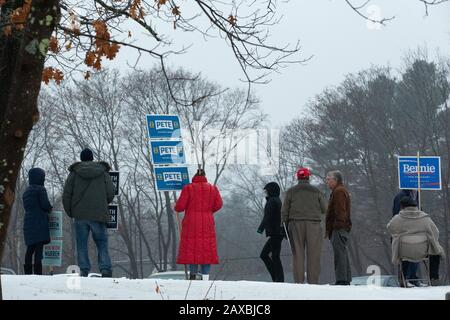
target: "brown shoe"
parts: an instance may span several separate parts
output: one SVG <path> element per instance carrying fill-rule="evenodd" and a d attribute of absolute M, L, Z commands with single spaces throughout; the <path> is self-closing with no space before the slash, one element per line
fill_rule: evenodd
<path fill-rule="evenodd" d="M 190 280 L 196 280 L 196 274 L 190 274 L 189 279 Z"/>

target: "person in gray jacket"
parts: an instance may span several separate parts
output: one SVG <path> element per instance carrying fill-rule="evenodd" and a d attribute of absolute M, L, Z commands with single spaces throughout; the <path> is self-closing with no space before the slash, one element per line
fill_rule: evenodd
<path fill-rule="evenodd" d="M 112 277 L 112 265 L 108 250 L 108 237 L 107 232 L 108 210 L 108 204 L 114 199 L 115 189 L 110 177 L 109 172 L 111 168 L 107 162 L 94 162 L 92 152 L 88 147 L 81 152 L 80 156 L 81 162 L 76 162 L 69 167 L 70 173 L 65 183 L 63 194 L 63 204 L 66 214 L 70 217 L 75 219 L 75 227 L 77 251 L 78 264 L 80 268 L 81 276 L 87 276 L 91 267 L 88 252 L 88 243 L 89 233 L 92 232 L 92 236 L 97 248 L 98 254 L 98 264 L 102 277 Z"/>
<path fill-rule="evenodd" d="M 284 199 L 281 210 L 282 222 L 288 225 L 288 232 L 291 243 L 293 254 L 293 274 L 295 283 L 304 283 L 305 277 L 305 251 L 306 249 L 307 279 L 308 284 L 318 284 L 320 272 L 320 261 L 323 235 L 321 224 L 327 209 L 326 201 L 322 192 L 316 187 L 310 184 L 310 173 L 309 169 L 301 167 L 297 172 L 298 184 L 287 190 Z"/>
<path fill-rule="evenodd" d="M 406 196 L 400 199 L 401 207 L 399 214 L 395 215 L 388 224 L 387 228 L 392 237 L 392 260 L 393 264 L 400 264 L 399 248 L 400 238 L 402 235 L 423 233 L 427 235 L 429 242 L 428 254 L 431 256 L 441 256 L 445 253 L 439 242 L 439 231 L 429 215 L 418 208 L 416 200 L 409 196 Z M 404 271 L 406 280 L 413 285 L 419 286 L 422 284 L 414 279 L 415 271 L 408 268 Z M 430 260 L 430 267 L 433 268 L 434 261 Z"/>

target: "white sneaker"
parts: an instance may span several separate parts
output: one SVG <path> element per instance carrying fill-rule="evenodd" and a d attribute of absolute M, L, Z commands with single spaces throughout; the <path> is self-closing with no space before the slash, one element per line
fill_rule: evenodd
<path fill-rule="evenodd" d="M 418 282 L 414 285 L 417 287 L 428 287 L 428 284 L 420 282 Z"/>
<path fill-rule="evenodd" d="M 411 288 L 415 287 L 415 285 L 408 281 L 406 281 L 406 286 L 407 288 Z"/>
<path fill-rule="evenodd" d="M 206 275 L 202 275 L 202 280 L 207 281 L 209 281 L 209 274 L 204 274 Z"/>

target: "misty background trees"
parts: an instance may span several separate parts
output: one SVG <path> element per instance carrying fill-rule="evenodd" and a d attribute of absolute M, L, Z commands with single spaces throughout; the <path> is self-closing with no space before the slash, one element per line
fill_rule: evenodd
<path fill-rule="evenodd" d="M 328 194 L 323 178 L 328 170 L 341 170 L 352 197 L 352 215 L 353 225 L 350 248 L 353 275 L 365 275 L 369 265 L 379 265 L 383 274 L 395 274 L 397 269 L 391 263 L 390 238 L 385 228 L 392 215 L 392 200 L 398 190 L 397 155 L 440 155 L 442 165 L 442 191 L 423 191 L 423 210 L 430 214 L 440 230 L 440 239 L 447 256 L 441 262 L 441 276 L 447 282 L 449 271 L 449 226 L 450 130 L 449 126 L 450 60 L 439 57 L 431 59 L 421 50 L 405 56 L 402 66 L 395 70 L 384 66 L 375 66 L 347 76 L 340 84 L 326 89 L 308 102 L 306 110 L 279 131 L 279 136 L 272 132 L 269 139 L 261 139 L 265 132 L 270 134 L 268 118 L 259 107 L 257 98 L 240 88 L 230 89 L 184 69 L 170 70 L 170 89 L 166 77 L 158 67 L 143 72 L 135 71 L 125 75 L 116 70 L 107 70 L 93 75 L 90 81 L 75 81 L 41 91 L 39 102 L 41 119 L 31 133 L 17 186 L 15 203 L 9 227 L 3 265 L 22 273 L 24 250 L 22 230 L 23 212 L 21 196 L 27 184 L 27 171 L 34 166 L 42 167 L 47 173 L 46 187 L 56 210 L 62 210 L 61 197 L 68 166 L 79 159 L 79 153 L 86 145 L 93 149 L 96 160 L 104 160 L 121 173 L 120 192 L 116 199 L 119 207 L 119 230 L 110 232 L 110 247 L 115 275 L 136 278 L 147 277 L 151 272 L 184 268 L 175 264 L 178 242 L 177 218 L 170 207 L 177 194 L 156 191 L 145 125 L 145 113 L 168 113 L 180 115 L 191 175 L 199 164 L 205 167 L 209 181 L 218 185 L 224 199 L 224 208 L 215 215 L 220 264 L 212 269 L 212 278 L 235 280 L 270 280 L 259 255 L 266 238 L 255 232 L 262 218 L 264 203 L 263 186 L 270 181 L 277 181 L 284 191 L 295 183 L 294 174 L 299 166 L 304 165 L 312 168 L 314 176 L 312 182 Z M 64 215 L 64 236 L 63 267 L 57 268 L 56 273 L 63 273 L 69 265 L 76 264 L 74 233 L 70 219 Z M 258 132 L 259 152 L 268 153 L 275 170 L 264 170 L 266 166 L 242 156 L 250 148 L 247 136 Z M 321 283 L 334 281 L 332 250 L 326 240 L 323 247 Z M 289 245 L 284 240 L 281 254 L 287 281 L 292 281 Z M 173 94 L 191 103 L 182 104 L 171 98 Z M 96 257 L 92 256 L 92 260 L 95 269 Z"/>

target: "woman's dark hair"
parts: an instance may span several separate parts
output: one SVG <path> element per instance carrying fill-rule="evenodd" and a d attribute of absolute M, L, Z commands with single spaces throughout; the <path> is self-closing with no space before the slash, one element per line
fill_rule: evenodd
<path fill-rule="evenodd" d="M 199 176 L 206 176 L 206 174 L 204 170 L 205 169 L 198 169 L 196 174 L 194 175 Z"/>
<path fill-rule="evenodd" d="M 411 207 L 416 207 L 417 205 L 417 201 L 410 196 L 405 196 L 401 198 L 400 203 L 402 208 Z"/>

